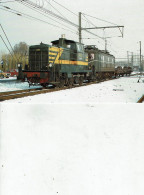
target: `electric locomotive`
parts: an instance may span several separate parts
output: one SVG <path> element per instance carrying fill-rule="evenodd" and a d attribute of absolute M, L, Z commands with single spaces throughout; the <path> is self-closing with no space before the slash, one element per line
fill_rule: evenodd
<path fill-rule="evenodd" d="M 93 79 L 101 80 L 109 78 L 112 78 L 112 76 L 116 76 L 115 73 L 115 57 L 108 52 L 109 51 L 104 50 L 100 50 L 94 45 L 87 45 L 86 47 L 85 45 L 85 50 L 88 54 L 88 59 L 90 68 L 92 71 L 92 75 Z"/>

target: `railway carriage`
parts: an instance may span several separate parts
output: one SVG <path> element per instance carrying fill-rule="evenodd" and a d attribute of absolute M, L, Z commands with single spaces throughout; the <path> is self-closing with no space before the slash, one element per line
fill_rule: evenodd
<path fill-rule="evenodd" d="M 132 70 L 132 68 L 128 66 L 124 66 L 123 69 L 123 74 L 126 75 L 126 76 L 131 74 Z"/>
<path fill-rule="evenodd" d="M 115 66 L 115 75 L 121 77 L 119 76 L 124 76 L 124 72 L 122 67 L 121 66 L 117 66 L 116 68 Z"/>

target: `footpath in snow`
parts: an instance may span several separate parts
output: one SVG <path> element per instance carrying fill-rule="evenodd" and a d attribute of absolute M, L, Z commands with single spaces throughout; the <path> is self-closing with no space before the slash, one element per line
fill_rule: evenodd
<path fill-rule="evenodd" d="M 84 86 L 80 87 L 51 93 L 32 96 L 27 97 L 23 98 L 6 101 L 4 102 L 9 103 L 7 102 L 12 103 L 10 102 L 17 103 L 15 102 L 22 103 L 51 103 L 49 104 L 58 103 L 90 103 L 88 102 L 95 103 L 136 103 L 144 93 L 144 77 L 141 77 L 141 78 L 138 84 L 138 80 L 139 78 L 138 76 L 135 76 L 131 77 L 123 77 L 109 81 L 102 82 L 97 84 L 93 84 L 88 86 Z"/>

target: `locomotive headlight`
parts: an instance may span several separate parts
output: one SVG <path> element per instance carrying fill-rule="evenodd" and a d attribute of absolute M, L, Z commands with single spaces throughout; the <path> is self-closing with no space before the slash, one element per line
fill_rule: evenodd
<path fill-rule="evenodd" d="M 53 66 L 51 62 L 49 65 L 49 67 L 52 67 Z"/>

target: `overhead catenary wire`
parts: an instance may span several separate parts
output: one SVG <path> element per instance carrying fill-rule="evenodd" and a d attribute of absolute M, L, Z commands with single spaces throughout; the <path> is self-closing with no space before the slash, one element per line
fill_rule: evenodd
<path fill-rule="evenodd" d="M 13 48 L 8 38 L 4 29 L 0 23 L 0 26 L 3 32 L 4 33 L 7 40 L 13 52 L 14 52 Z"/>
<path fill-rule="evenodd" d="M 3 38 L 1 34 L 0 36 L 2 40 L 9 52 L 12 57 L 13 57 L 12 53 L 11 52 Z"/>
<path fill-rule="evenodd" d="M 78 14 L 75 13 L 61 4 L 54 0 L 51 0 L 54 2 L 58 5 L 60 6 L 71 13 L 77 17 L 78 17 Z M 86 20 L 82 18 L 82 20 L 86 21 Z"/>
<path fill-rule="evenodd" d="M 82 14 L 88 22 L 88 23 L 94 25 L 92 26 L 96 27 L 91 21 L 87 19 L 83 13 Z"/>
<path fill-rule="evenodd" d="M 36 4 L 35 4 L 32 2 L 28 0 L 26 2 L 22 0 L 23 1 L 17 0 L 16 1 L 18 2 L 28 6 L 28 7 L 31 6 L 35 9 L 38 8 L 36 9 L 40 9 L 40 11 L 44 11 L 46 13 L 52 14 L 55 18 L 55 16 L 59 18 L 58 19 L 62 20 L 69 23 L 70 24 L 71 24 L 76 27 L 78 28 L 79 26 L 76 24 L 75 24 L 68 20 L 66 19 L 65 21 L 65 18 L 63 18 L 60 16 L 44 8 L 42 8 Z M 87 32 L 102 39 L 103 39 L 103 38 L 87 30 L 84 30 Z"/>
<path fill-rule="evenodd" d="M 71 31 L 68 29 L 66 29 L 62 27 L 52 24 L 49 23 L 45 21 L 34 17 L 23 13 L 22 12 L 18 12 L 10 11 L 12 9 L 8 10 L 7 10 L 0 8 L 1 10 L 9 12 L 15 14 L 19 16 L 24 17 L 28 19 L 32 19 L 36 21 L 37 20 L 41 22 L 43 22 L 58 28 L 62 28 L 61 29 L 69 31 L 75 34 L 77 33 Z M 23 14 L 23 15 L 22 16 L 22 14 Z"/>
<path fill-rule="evenodd" d="M 54 0 L 51 0 L 54 2 L 68 11 L 74 15 L 78 17 L 78 15 L 70 10 L 70 9 L 67 8 Z"/>
<path fill-rule="evenodd" d="M 121 33 L 123 38 L 123 33 L 124 29 L 123 27 L 122 32 L 121 30 L 119 26 L 119 25 L 116 24 L 108 21 L 106 20 L 101 19 L 87 14 L 83 13 L 85 15 L 96 19 L 110 24 L 116 25 L 119 29 L 119 30 Z"/>
<path fill-rule="evenodd" d="M 63 14 L 59 11 L 49 2 L 48 1 L 48 0 L 45 1 L 54 9 L 63 17 L 65 18 L 67 17 L 63 16 Z"/>
<path fill-rule="evenodd" d="M 87 16 L 86 18 L 85 15 L 89 16 L 98 20 L 100 20 L 104 22 L 105 22 L 118 26 L 119 29 L 122 34 L 123 32 L 121 30 L 119 26 L 116 24 L 102 19 L 92 16 L 91 16 L 87 14 L 82 13 L 82 14 L 87 20 Z M 123 34 L 122 35 L 122 36 L 116 36 L 106 37 L 104 34 L 104 38 L 105 40 L 109 38 L 118 37 L 123 37 Z M 112 49 L 111 45 L 107 44 L 111 47 L 110 51 L 111 50 L 116 53 L 118 53 L 116 51 Z M 85 39 L 96 39 L 94 38 L 82 38 Z M 104 30 L 103 27 L 102 29 Z M 93 23 L 92 25 L 94 25 Z"/>
<path fill-rule="evenodd" d="M 19 16 L 22 16 L 27 18 L 29 18 L 29 17 L 36 20 L 39 20 L 39 21 L 46 23 L 51 24 L 45 21 L 42 20 L 21 12 L 18 12 L 18 11 L 5 6 L 2 6 L 5 7 L 6 9 L 10 9 L 15 12 L 12 12 L 10 10 L 7 10 L 8 11 L 14 14 L 20 15 Z M 54 26 L 58 27 L 58 28 L 62 28 L 55 25 L 53 25 Z M 87 38 L 87 39 L 94 39 L 94 38 Z M 68 29 L 64 29 L 64 30 L 68 30 Z M 103 46 L 104 44 L 101 43 Z M 83 39 L 86 39 L 86 38 L 83 38 Z M 6 10 L 4 10 L 5 12 Z M 24 14 L 22 15 L 22 14 Z M 24 15 L 24 16 L 23 15 Z M 51 25 L 52 25 L 52 24 Z M 75 33 L 76 34 L 76 33 Z"/>
<path fill-rule="evenodd" d="M 27 1 L 21 0 L 23 1 L 17 0 L 14 1 L 20 2 L 24 5 L 30 8 L 31 9 L 32 9 L 40 13 L 40 14 L 44 14 L 40 12 L 43 10 L 41 9 L 47 10 L 45 9 L 40 6 L 39 6 L 36 4 L 36 6 L 34 6 L 35 4 L 32 2 L 28 0 Z M 58 16 L 57 20 L 58 19 L 59 19 L 63 21 L 64 22 L 65 22 L 65 18 L 62 17 L 48 10 L 48 11 L 56 16 Z M 85 30 L 86 32 L 91 34 L 104 40 L 105 38 L 99 36 L 87 30 Z M 66 9 L 72 13 L 76 16 L 78 15 L 74 13 L 60 4 L 61 3 L 58 3 L 54 0 L 52 1 L 56 3 L 57 3 L 57 4 Z M 85 20 L 90 22 L 88 23 L 91 23 L 94 27 L 95 25 L 85 17 L 85 15 L 86 15 L 88 14 L 83 14 L 83 16 L 87 19 Z M 78 25 L 77 25 L 73 23 L 71 23 L 75 25 L 75 27 L 78 27 Z M 107 22 L 109 22 L 101 19 L 100 19 L 101 20 Z M 69 21 L 69 20 L 66 19 L 66 21 Z M 69 29 L 65 29 L 63 30 L 67 30 Z M 45 14 L 47 14 L 46 11 Z M 17 15 L 19 15 L 18 12 Z M 48 17 L 45 15 L 44 15 L 44 16 Z M 38 19 L 39 21 L 41 20 L 39 19 Z M 71 24 L 69 22 L 67 23 Z M 48 3 L 51 5 L 49 2 Z M 95 16 L 94 18 L 96 18 Z M 110 21 L 109 23 L 111 23 Z M 113 22 L 112 24 L 114 24 Z M 76 32 L 75 34 L 77 34 Z"/>
<path fill-rule="evenodd" d="M 83 13 L 81 13 L 83 16 L 83 18 L 84 16 L 89 25 L 91 24 L 95 27 L 96 27 L 92 22 L 87 19 Z M 82 38 L 82 40 L 87 39 L 91 39 L 91 38 Z M 92 39 L 96 39 L 97 38 L 93 38 Z"/>
<path fill-rule="evenodd" d="M 7 10 L 0 8 L 1 10 L 10 12 L 11 13 L 16 14 L 16 15 L 24 17 L 30 19 L 37 20 L 41 22 L 46 23 L 55 27 L 60 28 L 64 30 L 70 31 L 71 32 L 75 34 L 78 34 L 74 31 L 72 31 L 68 29 L 66 29 L 62 27 L 49 23 L 48 22 L 37 18 L 29 15 L 15 10 L 8 7 L 5 9 L 10 9 L 8 10 Z"/>
<path fill-rule="evenodd" d="M 70 28 L 73 32 L 77 32 L 73 30 L 75 29 L 73 29 L 68 26 L 66 26 L 66 25 L 59 22 L 53 19 L 49 16 L 46 15 L 46 12 L 45 14 L 41 12 L 35 7 L 31 7 L 28 5 L 24 3 L 23 4 L 23 5 L 36 12 L 46 17 L 59 24 L 68 28 L 69 30 Z M 60 28 L 61 28 L 61 27 L 60 26 Z"/>
<path fill-rule="evenodd" d="M 13 53 L 12 57 L 13 55 L 17 62 L 17 59 L 14 53 L 14 50 L 10 42 L 10 40 L 9 40 L 7 35 L 3 27 L 2 28 L 2 24 L 0 24 L 2 30 L 10 46 L 12 51 L 13 51 Z M 11 53 L 11 52 L 10 51 L 10 53 Z"/>
<path fill-rule="evenodd" d="M 2 3 L 8 3 L 15 2 L 15 0 L 11 1 L 0 1 L 0 3 L 4 4 Z"/>
<path fill-rule="evenodd" d="M 43 8 L 34 3 L 29 0 L 26 1 L 22 0 L 23 1 L 19 0 L 15 0 L 15 1 L 24 5 L 25 5 L 35 8 L 33 9 L 38 9 L 43 12 L 47 14 L 49 14 L 54 17 L 55 17 L 60 20 L 62 20 L 62 21 L 67 23 L 77 28 L 79 28 L 79 25 L 76 24 L 67 19 L 64 18 L 58 15 L 53 12 L 48 10 L 45 8 Z M 99 36 L 98 35 L 87 30 L 85 30 L 86 32 L 98 37 L 102 39 L 104 38 Z"/>
<path fill-rule="evenodd" d="M 84 13 L 82 14 L 96 19 L 104 22 L 118 26 L 117 24 L 104 20 L 90 15 Z"/>
<path fill-rule="evenodd" d="M 96 42 L 103 46 L 105 46 L 105 43 L 100 41 L 95 38 L 82 38 L 85 39 L 93 39 L 98 41 Z M 114 52 L 117 53 L 119 52 L 115 51 L 111 45 L 112 44 L 107 43 L 108 47 L 109 45 L 109 50 Z"/>
<path fill-rule="evenodd" d="M 69 24 L 70 24 L 75 27 L 77 27 L 79 26 L 69 20 L 62 17 L 63 16 L 58 15 L 51 11 L 43 7 L 41 7 L 29 0 L 26 1 L 22 0 L 14 0 L 17 2 L 22 4 L 26 4 L 34 8 L 35 10 L 36 8 L 45 13 L 49 14 L 54 17 L 59 19 Z"/>

